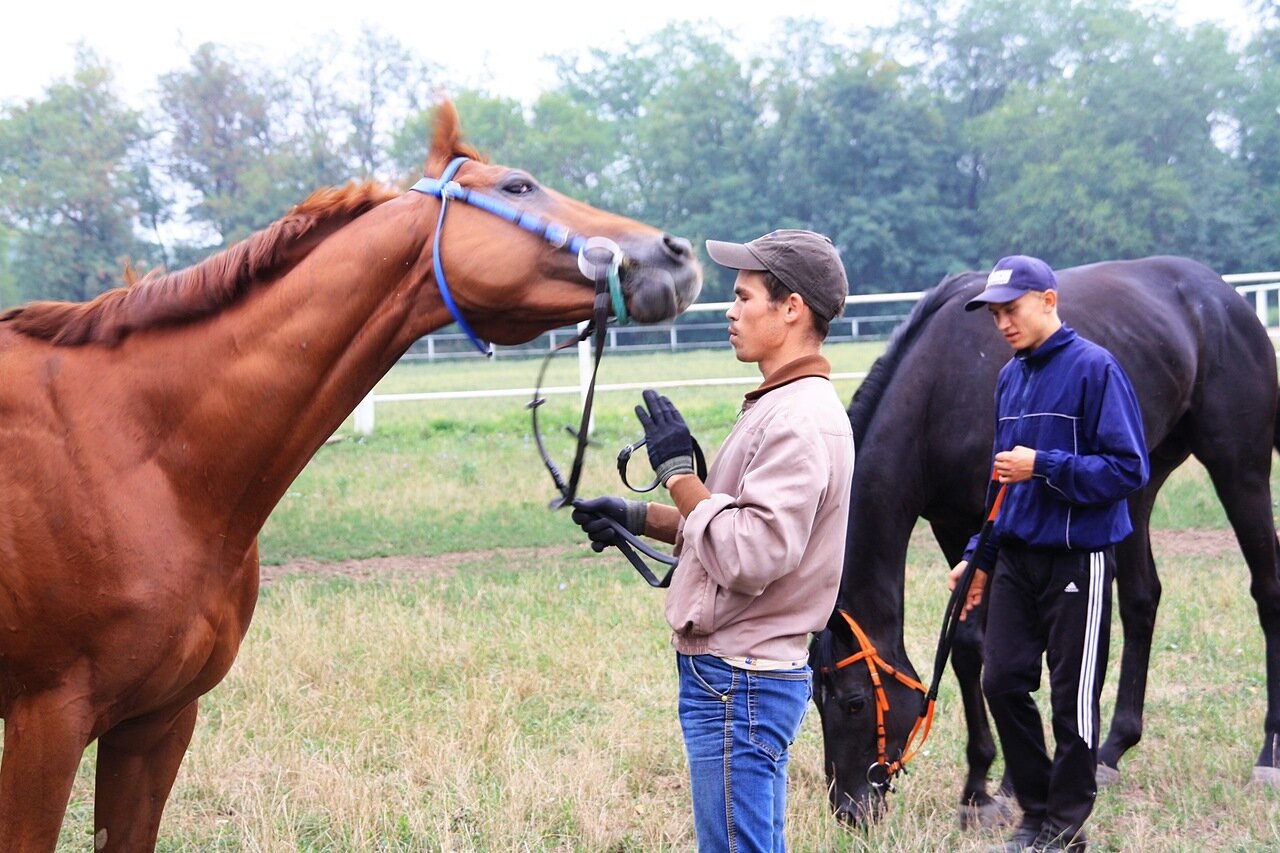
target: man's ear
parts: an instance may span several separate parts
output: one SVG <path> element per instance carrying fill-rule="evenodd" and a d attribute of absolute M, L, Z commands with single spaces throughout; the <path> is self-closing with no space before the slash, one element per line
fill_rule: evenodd
<path fill-rule="evenodd" d="M 1051 310 L 1057 307 L 1058 298 L 1057 289 L 1049 289 L 1044 291 L 1043 296 L 1043 300 L 1046 308 Z"/>
<path fill-rule="evenodd" d="M 787 296 L 786 301 L 786 316 L 788 321 L 798 321 L 804 318 L 805 313 L 808 309 L 808 306 L 800 295 L 794 292 L 790 292 Z"/>

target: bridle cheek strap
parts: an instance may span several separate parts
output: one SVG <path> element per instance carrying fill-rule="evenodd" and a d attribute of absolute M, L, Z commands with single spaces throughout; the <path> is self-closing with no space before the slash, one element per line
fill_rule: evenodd
<path fill-rule="evenodd" d="M 433 269 L 439 294 L 455 322 L 482 355 L 493 357 L 493 347 L 476 334 L 459 309 L 448 284 L 441 258 L 441 244 L 446 213 L 450 200 L 456 200 L 495 215 L 541 238 L 554 248 L 572 251 L 578 255 L 579 268 L 585 277 L 597 283 L 597 295 L 603 286 L 606 296 L 606 318 L 609 305 L 618 324 L 625 324 L 628 320 L 619 272 L 623 257 L 616 243 L 604 237 L 583 237 L 560 225 L 506 203 L 500 199 L 465 188 L 453 179 L 462 165 L 470 158 L 461 156 L 453 159 L 445 168 L 438 179 L 424 177 L 411 187 L 411 191 L 440 198 L 440 209 L 433 244 Z M 611 256 L 606 269 L 586 258 L 588 250 L 600 248 L 610 251 Z M 600 314 L 598 303 L 596 313 Z"/>
<path fill-rule="evenodd" d="M 884 660 L 856 621 L 843 609 L 836 610 L 848 625 L 860 650 L 836 662 L 831 669 L 838 670 L 861 661 L 865 662 L 874 691 L 876 708 L 877 762 L 868 769 L 867 779 L 872 786 L 893 788 L 890 783 L 893 777 L 906 770 L 906 763 L 920 751 L 931 730 L 936 700 L 928 695 L 927 687 L 918 680 L 900 672 Z M 882 671 L 911 689 L 920 692 L 927 701 L 908 736 L 903 752 L 898 759 L 890 762 L 887 755 L 887 736 L 884 719 L 890 705 L 881 676 Z M 872 778 L 878 774 L 884 774 L 879 780 Z"/>

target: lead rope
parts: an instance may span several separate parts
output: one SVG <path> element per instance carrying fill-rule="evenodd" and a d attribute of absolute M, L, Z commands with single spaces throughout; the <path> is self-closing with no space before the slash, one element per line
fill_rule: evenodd
<path fill-rule="evenodd" d="M 860 650 L 832 665 L 829 670 L 837 670 L 865 659 L 876 699 L 877 761 L 867 769 L 867 781 L 874 788 L 895 792 L 892 781 L 898 774 L 906 772 L 906 764 L 921 750 L 931 731 L 941 679 L 950 655 L 964 602 L 978 567 L 975 560 L 984 551 L 1007 492 L 1008 484 L 1001 484 L 987 512 L 969 563 L 951 595 L 945 613 L 935 658 L 932 680 L 927 688 L 919 681 L 898 671 L 884 660 L 856 621 L 844 609 L 836 609 L 850 628 Z M 905 742 L 901 755 L 891 763 L 888 759 L 884 714 L 890 707 L 880 674 L 881 669 L 906 686 L 922 694 L 922 709 Z M 993 470 L 992 480 L 997 479 Z"/>

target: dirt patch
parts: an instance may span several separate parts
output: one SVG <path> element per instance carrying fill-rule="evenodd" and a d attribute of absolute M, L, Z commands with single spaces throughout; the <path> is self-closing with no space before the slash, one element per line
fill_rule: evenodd
<path fill-rule="evenodd" d="M 1175 555 L 1194 558 L 1217 558 L 1240 556 L 1240 550 L 1234 534 L 1230 529 L 1188 529 L 1186 530 L 1157 530 L 1151 532 L 1152 548 L 1158 567 L 1161 557 Z"/>
<path fill-rule="evenodd" d="M 471 563 L 492 562 L 498 558 L 513 567 L 536 567 L 548 560 L 583 551 L 585 545 L 533 548 L 504 548 L 428 556 L 404 556 L 384 557 L 328 563 L 305 559 L 292 561 L 279 565 L 264 565 L 261 569 L 261 583 L 265 586 L 281 578 L 294 575 L 364 579 L 394 576 L 427 577 L 451 576 L 461 567 Z M 1174 554 L 1195 558 L 1221 558 L 1239 554 L 1239 547 L 1231 530 L 1161 530 L 1152 532 L 1152 545 L 1157 560 Z"/>
<path fill-rule="evenodd" d="M 278 565 L 262 565 L 261 570 L 261 583 L 264 587 L 281 578 L 294 575 L 364 579 L 392 577 L 447 577 L 455 573 L 462 567 L 472 563 L 490 563 L 499 559 L 514 568 L 542 566 L 547 560 L 582 550 L 578 545 L 534 548 L 503 548 L 470 552 L 461 552 L 432 556 L 403 556 L 383 557 L 327 563 L 308 559 L 296 560 Z"/>

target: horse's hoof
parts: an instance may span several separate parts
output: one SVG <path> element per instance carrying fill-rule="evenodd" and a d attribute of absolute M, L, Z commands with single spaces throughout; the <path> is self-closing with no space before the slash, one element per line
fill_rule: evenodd
<path fill-rule="evenodd" d="M 1251 779 L 1246 788 L 1280 788 L 1280 768 L 1261 766 L 1253 766 Z"/>
<path fill-rule="evenodd" d="M 1099 763 L 1096 768 L 1096 783 L 1098 788 L 1102 788 L 1119 782 L 1121 775 L 1118 769 Z"/>
<path fill-rule="evenodd" d="M 1014 809 L 1010 800 L 1002 797 L 995 797 L 982 804 L 966 804 L 961 806 L 958 815 L 958 822 L 962 830 L 994 830 L 1009 826 L 1014 822 Z"/>

